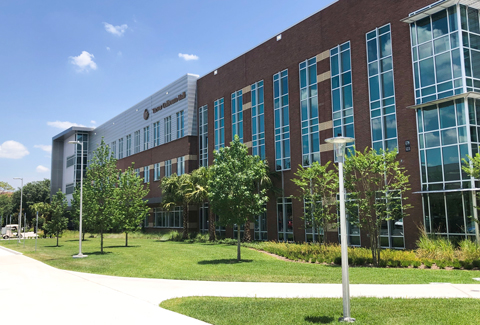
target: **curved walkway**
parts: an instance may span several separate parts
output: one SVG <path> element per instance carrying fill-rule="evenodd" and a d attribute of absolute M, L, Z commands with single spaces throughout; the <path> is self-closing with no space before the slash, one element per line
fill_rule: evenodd
<path fill-rule="evenodd" d="M 319 284 L 221 282 L 172 280 L 116 277 L 60 270 L 0 246 L 0 311 L 1 323 L 37 323 L 43 319 L 54 323 L 83 324 L 106 324 L 110 323 L 127 324 L 206 324 L 206 323 L 157 307 L 161 301 L 175 297 L 190 296 L 263 297 L 342 297 L 341 284 Z M 351 296 L 410 298 L 480 298 L 480 284 L 427 284 L 425 285 L 350 285 Z"/>

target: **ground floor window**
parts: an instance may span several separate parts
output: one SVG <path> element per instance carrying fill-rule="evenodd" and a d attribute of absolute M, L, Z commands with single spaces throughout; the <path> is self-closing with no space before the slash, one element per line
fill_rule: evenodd
<path fill-rule="evenodd" d="M 182 228 L 183 212 L 182 207 L 176 207 L 171 211 L 164 211 L 158 208 L 156 208 L 154 212 L 155 216 L 155 227 L 162 228 Z"/>
<path fill-rule="evenodd" d="M 236 223 L 233 228 L 234 230 L 233 238 L 236 239 L 237 239 L 238 233 L 237 235 L 238 231 L 238 226 Z M 241 225 L 240 228 L 240 238 L 243 239 L 244 235 L 244 225 Z"/>
<path fill-rule="evenodd" d="M 444 236 L 451 240 L 458 239 L 470 238 L 474 239 L 475 235 L 475 225 L 474 220 L 470 217 L 475 212 L 473 206 L 473 192 L 469 191 L 459 192 L 431 193 L 423 194 L 424 220 L 426 233 Z"/>
<path fill-rule="evenodd" d="M 215 215 L 215 220 L 216 228 L 215 226 L 216 232 L 216 233 L 217 238 L 225 238 L 226 234 L 226 228 L 223 226 L 217 226 L 219 219 L 218 215 Z"/>
<path fill-rule="evenodd" d="M 255 217 L 254 239 L 254 240 L 263 241 L 267 240 L 267 217 L 266 213 L 262 213 L 264 214 Z"/>
<path fill-rule="evenodd" d="M 382 248 L 390 248 L 401 249 L 405 248 L 404 239 L 403 217 L 402 219 L 396 221 L 392 220 L 388 221 L 383 221 L 381 226 L 380 235 L 380 243 Z"/>
<path fill-rule="evenodd" d="M 208 216 L 209 212 L 209 208 L 208 203 L 204 203 L 200 208 L 199 217 L 199 229 L 202 234 L 208 233 L 209 229 Z"/>
<path fill-rule="evenodd" d="M 346 200 L 345 205 L 346 203 L 346 212 L 347 226 L 348 246 L 361 246 L 360 233 L 360 229 L 357 224 L 355 224 L 354 220 L 358 220 L 358 211 L 353 206 L 352 201 Z M 341 243 L 341 232 L 340 217 L 340 213 L 339 206 L 337 206 L 338 222 L 338 233 L 339 243 Z"/>
<path fill-rule="evenodd" d="M 277 198 L 277 214 L 278 236 L 278 241 L 294 241 L 293 230 L 293 220 L 292 199 L 290 198 Z"/>
<path fill-rule="evenodd" d="M 311 206 L 309 203 L 304 201 L 304 210 L 305 232 L 305 238 L 306 242 L 320 242 L 323 240 L 324 232 L 323 228 L 316 224 L 316 223 L 310 212 Z"/>

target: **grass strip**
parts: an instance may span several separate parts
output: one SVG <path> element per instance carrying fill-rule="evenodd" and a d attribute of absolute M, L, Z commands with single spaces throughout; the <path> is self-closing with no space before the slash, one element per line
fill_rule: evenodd
<path fill-rule="evenodd" d="M 332 298 L 285 299 L 202 297 L 183 297 L 164 301 L 159 305 L 163 308 L 195 318 L 215 325 L 256 324 L 262 325 L 275 324 L 325 324 L 338 323 L 338 318 L 343 315 L 342 299 Z M 351 316 L 356 319 L 355 324 L 478 324 L 478 312 L 480 308 L 480 299 L 417 299 L 365 298 L 351 298 Z"/>
<path fill-rule="evenodd" d="M 61 238 L 59 247 L 55 247 L 55 238 L 50 239 L 39 239 L 37 252 L 35 252 L 35 239 L 26 240 L 26 248 L 15 240 L 7 241 L 0 240 L 0 245 L 19 251 L 28 256 L 60 269 L 99 274 L 132 277 L 193 280 L 245 282 L 323 283 L 341 283 L 341 267 L 308 263 L 294 263 L 281 260 L 263 253 L 242 247 L 242 262 L 236 263 L 236 246 L 227 245 L 173 242 L 165 242 L 157 239 L 134 238 L 129 240 L 129 247 L 124 247 L 124 238 L 105 238 L 105 254 L 100 253 L 100 238 L 89 238 L 83 242 L 83 253 L 89 255 L 86 259 L 73 259 L 71 255 L 78 254 L 78 239 Z M 350 284 L 426 284 L 432 282 L 467 283 L 479 283 L 471 278 L 480 278 L 480 271 L 456 270 L 443 270 L 394 268 L 351 267 L 350 272 Z"/>

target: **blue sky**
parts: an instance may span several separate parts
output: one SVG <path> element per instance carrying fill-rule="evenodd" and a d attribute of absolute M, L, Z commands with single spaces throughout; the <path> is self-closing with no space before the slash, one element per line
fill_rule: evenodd
<path fill-rule="evenodd" d="M 0 155 L 0 181 L 6 181 L 16 187 L 21 184 L 12 177 L 23 177 L 25 183 L 50 178 L 51 138 L 71 125 L 97 126 L 130 107 L 188 72 L 202 76 L 330 4 L 334 0 L 246 0 L 240 1 L 200 0 L 152 1 L 71 1 L 1 0 L 0 5 Z"/>

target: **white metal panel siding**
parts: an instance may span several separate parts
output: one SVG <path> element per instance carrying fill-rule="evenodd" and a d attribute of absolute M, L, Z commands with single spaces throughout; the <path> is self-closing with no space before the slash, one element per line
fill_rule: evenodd
<path fill-rule="evenodd" d="M 153 148 L 153 123 L 160 121 L 160 144 L 164 144 L 164 118 L 168 116 L 172 116 L 172 140 L 176 139 L 176 113 L 184 109 L 185 135 L 196 135 L 196 127 L 194 123 L 196 87 L 196 81 L 199 76 L 187 74 L 164 88 L 96 128 L 90 135 L 89 158 L 90 160 L 92 151 L 96 149 L 103 137 L 106 144 L 111 145 L 112 141 L 116 141 L 118 158 L 118 146 L 120 138 L 124 138 L 124 157 L 126 157 L 126 136 L 132 134 L 132 148 L 131 153 L 134 154 L 134 132 L 140 130 L 140 138 L 141 140 L 140 151 L 143 151 L 143 143 L 144 139 L 143 128 L 150 125 L 150 141 L 149 148 Z M 152 112 L 152 109 L 159 106 L 168 100 L 171 100 L 186 91 L 186 98 L 155 113 Z M 144 120 L 143 116 L 145 108 L 149 110 L 150 116 L 148 120 Z"/>
<path fill-rule="evenodd" d="M 63 174 L 62 190 L 65 194 L 66 184 L 74 183 L 74 167 L 75 165 L 68 168 L 66 168 L 66 164 L 67 158 L 68 157 L 74 154 L 76 146 L 76 145 L 67 143 L 70 141 L 75 141 L 75 134 L 74 134 L 63 141 L 63 148 L 64 146 L 63 152 L 64 152 L 62 164 Z"/>

